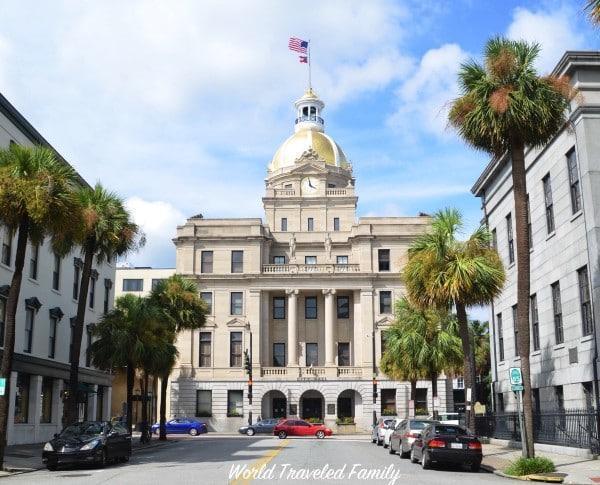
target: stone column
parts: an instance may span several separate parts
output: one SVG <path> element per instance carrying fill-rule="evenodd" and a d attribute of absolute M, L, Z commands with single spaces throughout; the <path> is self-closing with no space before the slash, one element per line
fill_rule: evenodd
<path fill-rule="evenodd" d="M 58 430 L 62 429 L 62 425 L 63 403 L 62 399 L 61 394 L 63 390 L 63 379 L 57 379 L 59 378 L 53 380 L 52 415 L 52 424 L 56 426 Z"/>
<path fill-rule="evenodd" d="M 92 421 L 96 420 L 97 408 L 97 403 L 98 395 L 97 393 L 98 389 L 98 385 L 95 384 L 90 386 L 92 391 L 92 392 L 88 393 L 87 412 L 88 420 Z"/>
<path fill-rule="evenodd" d="M 42 376 L 38 375 L 30 375 L 29 404 L 29 409 L 28 422 L 34 426 L 32 439 L 36 442 L 40 442 L 39 433 L 42 403 L 41 393 L 42 389 Z"/>
<path fill-rule="evenodd" d="M 334 298 L 336 291 L 335 289 L 324 289 L 322 291 L 325 296 L 325 366 L 335 366 L 335 305 Z"/>
<path fill-rule="evenodd" d="M 104 414 L 103 419 L 106 420 L 110 420 L 112 415 L 112 386 L 108 386 L 104 388 L 104 393 L 103 397 L 104 401 L 103 406 L 103 410 Z M 168 404 L 168 398 L 167 401 Z"/>
<path fill-rule="evenodd" d="M 297 324 L 297 296 L 299 291 L 295 289 L 289 289 L 285 291 L 288 296 L 288 350 L 288 366 L 298 366 L 298 346 L 297 335 L 298 331 Z"/>

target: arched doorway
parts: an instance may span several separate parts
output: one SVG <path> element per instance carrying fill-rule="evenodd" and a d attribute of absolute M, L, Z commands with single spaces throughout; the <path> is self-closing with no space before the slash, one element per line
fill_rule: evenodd
<path fill-rule="evenodd" d="M 359 392 L 351 389 L 347 389 L 340 393 L 337 400 L 337 417 L 341 419 L 348 418 L 352 418 L 362 415 L 362 397 Z"/>
<path fill-rule="evenodd" d="M 264 394 L 261 403 L 261 415 L 263 419 L 272 418 L 285 418 L 287 415 L 287 400 L 285 395 L 280 390 L 271 390 Z"/>
<path fill-rule="evenodd" d="M 299 403 L 300 411 L 300 417 L 303 419 L 317 419 L 321 421 L 323 420 L 325 407 L 325 400 L 323 395 L 319 391 L 313 390 L 306 390 L 300 397 Z"/>

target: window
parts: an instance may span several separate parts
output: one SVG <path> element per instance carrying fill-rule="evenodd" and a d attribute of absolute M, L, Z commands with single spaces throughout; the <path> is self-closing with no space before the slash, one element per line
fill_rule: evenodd
<path fill-rule="evenodd" d="M 540 413 L 540 407 L 541 405 L 539 388 L 533 388 L 532 391 L 532 404 L 533 412 L 536 413 Z"/>
<path fill-rule="evenodd" d="M 0 347 L 4 346 L 5 325 L 6 311 L 6 299 L 1 297 L 0 298 Z"/>
<path fill-rule="evenodd" d="M 287 230 L 287 218 L 281 218 L 281 230 L 282 232 L 286 232 Z"/>
<path fill-rule="evenodd" d="M 334 229 L 334 231 L 340 231 L 340 221 L 339 217 L 335 217 L 333 221 Z"/>
<path fill-rule="evenodd" d="M 1 262 L 9 267 L 11 263 L 12 253 L 12 234 L 5 228 L 2 246 Z"/>
<path fill-rule="evenodd" d="M 572 148 L 567 154 L 567 160 L 570 189 L 572 212 L 574 214 L 581 210 L 581 196 L 579 180 L 579 176 L 575 148 Z"/>
<path fill-rule="evenodd" d="M 317 298 L 314 296 L 310 297 L 305 297 L 305 319 L 317 319 Z"/>
<path fill-rule="evenodd" d="M 273 367 L 285 367 L 285 343 L 273 343 Z"/>
<path fill-rule="evenodd" d="M 551 285 L 552 299 L 554 320 L 555 336 L 556 344 L 560 344 L 564 342 L 564 337 L 562 315 L 561 292 L 560 287 L 560 283 L 557 281 Z"/>
<path fill-rule="evenodd" d="M 243 251 L 239 250 L 235 250 L 231 252 L 231 272 L 234 273 L 243 273 Z"/>
<path fill-rule="evenodd" d="M 588 273 L 587 266 L 585 266 L 578 270 L 578 277 L 580 300 L 582 318 L 583 332 L 584 336 L 592 334 L 593 330 L 592 319 L 592 313 L 590 297 Z"/>
<path fill-rule="evenodd" d="M 29 269 L 29 277 L 32 279 L 37 280 L 38 274 L 39 249 L 39 245 L 36 244 L 31 246 L 30 264 Z"/>
<path fill-rule="evenodd" d="M 199 365 L 201 367 L 211 367 L 212 336 L 211 332 L 200 332 L 199 339 L 200 339 L 199 346 L 199 352 L 200 356 Z"/>
<path fill-rule="evenodd" d="M 213 251 L 201 251 L 201 273 L 213 273 Z"/>
<path fill-rule="evenodd" d="M 509 264 L 514 263 L 514 242 L 513 238 L 512 219 L 512 215 L 508 214 L 506 217 L 507 235 L 508 246 Z"/>
<path fill-rule="evenodd" d="M 273 297 L 273 319 L 286 319 L 286 306 L 284 297 Z"/>
<path fill-rule="evenodd" d="M 391 291 L 379 291 L 379 314 L 392 314 L 391 303 Z"/>
<path fill-rule="evenodd" d="M 242 332 L 230 332 L 230 367 L 242 367 Z"/>
<path fill-rule="evenodd" d="M 390 250 L 388 249 L 379 249 L 378 252 L 378 267 L 379 271 L 390 271 Z"/>
<path fill-rule="evenodd" d="M 25 345 L 24 352 L 31 353 L 32 349 L 33 339 L 33 335 L 35 316 L 35 308 L 31 307 L 27 307 L 26 310 L 25 333 Z"/>
<path fill-rule="evenodd" d="M 105 291 L 104 291 L 103 312 L 104 314 L 108 313 L 109 309 L 110 299 L 110 290 L 112 287 L 112 281 L 109 279 L 105 279 L 104 282 Z"/>
<path fill-rule="evenodd" d="M 307 230 L 310 231 L 314 231 L 314 218 L 310 217 L 307 220 Z"/>
<path fill-rule="evenodd" d="M 532 227 L 531 216 L 530 205 L 529 194 L 527 194 L 527 221 L 528 231 L 529 245 L 530 249 L 532 249 L 534 245 L 533 244 L 533 236 Z"/>
<path fill-rule="evenodd" d="M 305 264 L 308 265 L 316 265 L 317 263 L 317 257 L 315 256 L 305 256 Z"/>
<path fill-rule="evenodd" d="M 29 407 L 30 375 L 19 372 L 17 376 L 15 395 L 15 400 L 14 423 L 18 424 L 21 423 L 27 423 L 29 420 Z"/>
<path fill-rule="evenodd" d="M 280 265 L 284 265 L 285 263 L 285 256 L 274 256 L 273 259 L 273 264 Z"/>
<path fill-rule="evenodd" d="M 77 258 L 74 265 L 73 293 L 73 299 L 77 300 L 79 295 L 80 276 L 81 270 L 81 265 L 78 261 Z"/>
<path fill-rule="evenodd" d="M 492 248 L 496 250 L 497 250 L 498 246 L 497 245 L 497 232 L 495 228 L 491 231 L 491 235 L 492 241 L 491 240 Z"/>
<path fill-rule="evenodd" d="M 350 342 L 338 342 L 338 366 L 350 366 Z"/>
<path fill-rule="evenodd" d="M 415 415 L 424 415 L 428 414 L 427 392 L 427 388 L 417 388 L 415 396 Z"/>
<path fill-rule="evenodd" d="M 500 313 L 498 314 L 497 315 L 497 325 L 499 354 L 499 358 L 500 362 L 505 360 L 504 355 L 504 348 L 503 327 L 502 314 Z"/>
<path fill-rule="evenodd" d="M 555 386 L 555 399 L 558 411 L 564 411 L 564 395 L 563 386 L 561 385 L 559 386 Z"/>
<path fill-rule="evenodd" d="M 144 291 L 143 290 L 143 279 L 124 279 L 123 282 L 123 291 L 138 292 Z"/>
<path fill-rule="evenodd" d="M 318 343 L 306 343 L 306 367 L 314 366 L 318 366 Z"/>
<path fill-rule="evenodd" d="M 293 184 L 285 184 L 284 187 L 286 189 L 291 189 L 293 188 Z"/>
<path fill-rule="evenodd" d="M 537 300 L 537 296 L 535 294 L 530 297 L 531 324 L 532 326 L 532 336 L 533 350 L 535 351 L 540 349 L 539 323 L 538 314 Z"/>
<path fill-rule="evenodd" d="M 86 368 L 91 366 L 91 361 L 92 353 L 91 355 L 92 337 L 92 328 L 88 325 L 86 328 L 86 349 L 85 364 Z"/>
<path fill-rule="evenodd" d="M 98 277 L 97 271 L 90 279 L 89 300 L 89 308 L 92 309 L 94 308 L 95 304 L 96 282 Z"/>
<path fill-rule="evenodd" d="M 593 387 L 593 383 L 590 381 L 586 382 L 582 382 L 582 387 L 586 408 L 587 409 L 591 409 L 594 407 L 593 396 L 594 398 Z"/>
<path fill-rule="evenodd" d="M 547 233 L 549 234 L 555 231 L 555 227 L 553 209 L 552 191 L 550 177 L 549 173 L 542 179 L 545 203 L 546 217 Z"/>
<path fill-rule="evenodd" d="M 41 401 L 41 410 L 40 423 L 52 423 L 52 411 L 53 389 L 53 378 L 45 376 L 42 378 Z"/>
<path fill-rule="evenodd" d="M 350 318 L 349 303 L 349 296 L 337 296 L 337 319 L 346 319 Z"/>
<path fill-rule="evenodd" d="M 497 398 L 497 411 L 500 412 L 504 412 L 504 394 L 502 393 L 498 393 Z"/>
<path fill-rule="evenodd" d="M 348 265 L 348 256 L 337 256 L 336 259 L 337 264 L 340 265 Z"/>
<path fill-rule="evenodd" d="M 228 390 L 227 399 L 227 417 L 239 417 L 243 416 L 243 390 Z"/>
<path fill-rule="evenodd" d="M 57 331 L 58 325 L 58 321 L 59 321 L 57 317 L 50 317 L 49 337 L 48 346 L 48 358 L 55 358 L 56 342 Z"/>
<path fill-rule="evenodd" d="M 231 299 L 230 304 L 230 315 L 243 315 L 243 292 L 232 292 L 230 296 Z"/>
<path fill-rule="evenodd" d="M 383 415 L 383 411 L 384 412 L 396 414 L 397 410 L 396 409 L 396 389 L 381 389 L 381 410 Z"/>
<path fill-rule="evenodd" d="M 153 278 L 151 281 L 151 290 L 156 290 L 159 285 L 163 282 L 167 280 L 163 278 Z"/>
<path fill-rule="evenodd" d="M 52 278 L 52 289 L 56 290 L 57 292 L 60 288 L 60 278 L 61 262 L 61 258 L 58 254 L 54 254 L 54 262 Z"/>
<path fill-rule="evenodd" d="M 205 302 L 207 309 L 207 313 L 208 315 L 212 315 L 213 311 L 213 305 L 212 300 L 213 296 L 212 292 L 201 292 L 200 295 L 201 299 Z"/>
<path fill-rule="evenodd" d="M 196 390 L 196 417 L 212 417 L 212 390 Z"/>
<path fill-rule="evenodd" d="M 514 332 L 515 352 L 515 357 L 519 356 L 518 334 L 517 310 L 517 305 L 513 305 L 512 308 L 512 315 Z"/>

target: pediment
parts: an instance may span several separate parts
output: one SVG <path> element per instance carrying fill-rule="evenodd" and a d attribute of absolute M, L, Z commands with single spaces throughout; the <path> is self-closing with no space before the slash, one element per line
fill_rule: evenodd
<path fill-rule="evenodd" d="M 292 170 L 290 170 L 289 174 L 326 174 L 327 172 L 324 161 L 321 165 L 314 162 L 307 162 L 300 165 L 295 166 Z"/>
<path fill-rule="evenodd" d="M 226 325 L 228 327 L 244 327 L 247 325 L 246 324 L 245 320 L 241 319 L 240 319 L 236 317 L 227 322 Z"/>
<path fill-rule="evenodd" d="M 385 327 L 389 327 L 390 326 L 394 323 L 394 319 L 390 316 L 385 316 L 375 322 L 377 328 Z"/>
<path fill-rule="evenodd" d="M 203 327 L 216 327 L 216 322 L 215 322 L 213 317 L 207 317 Z"/>

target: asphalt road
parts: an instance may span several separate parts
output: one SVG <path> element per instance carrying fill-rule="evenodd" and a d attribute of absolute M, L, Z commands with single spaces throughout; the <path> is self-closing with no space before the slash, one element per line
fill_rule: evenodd
<path fill-rule="evenodd" d="M 339 438 L 320 440 L 313 438 L 290 438 L 282 440 L 272 437 L 213 437 L 205 435 L 194 438 L 180 438 L 163 446 L 138 452 L 125 465 L 110 465 L 103 469 L 90 468 L 64 469 L 54 472 L 43 470 L 2 478 L 6 485 L 19 484 L 58 484 L 62 485 L 97 484 L 142 485 L 163 484 L 230 485 L 262 484 L 266 485 L 321 484 L 335 483 L 356 485 L 403 484 L 457 484 L 506 483 L 506 479 L 485 472 L 473 473 L 459 468 L 426 470 L 396 455 L 389 455 L 387 451 L 365 440 L 343 439 Z M 235 471 L 240 473 L 236 478 Z"/>

